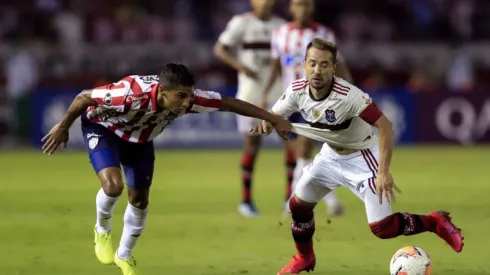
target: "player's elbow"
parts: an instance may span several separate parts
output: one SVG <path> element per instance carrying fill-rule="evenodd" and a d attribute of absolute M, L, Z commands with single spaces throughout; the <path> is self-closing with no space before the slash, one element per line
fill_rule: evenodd
<path fill-rule="evenodd" d="M 213 50 L 214 55 L 218 58 L 221 59 L 222 59 L 224 54 L 225 54 L 226 49 L 225 48 L 221 43 L 217 42 L 214 47 Z"/>

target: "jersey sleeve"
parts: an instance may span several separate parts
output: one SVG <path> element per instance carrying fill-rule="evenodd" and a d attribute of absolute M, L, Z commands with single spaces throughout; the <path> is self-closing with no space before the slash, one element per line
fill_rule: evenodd
<path fill-rule="evenodd" d="M 278 44 L 278 39 L 279 27 L 272 32 L 271 41 L 271 58 L 276 60 L 280 58 L 280 54 Z"/>
<path fill-rule="evenodd" d="M 193 98 L 189 107 L 185 113 L 204 113 L 218 111 L 221 106 L 221 95 L 216 92 L 199 89 L 195 89 Z"/>
<path fill-rule="evenodd" d="M 118 82 L 106 85 L 95 88 L 92 91 L 91 98 L 97 103 L 98 107 L 103 107 L 107 109 L 113 109 L 119 112 L 123 113 L 130 109 L 131 109 L 131 102 L 128 102 L 126 99 L 131 90 L 131 84 L 124 79 Z"/>
<path fill-rule="evenodd" d="M 287 117 L 299 109 L 298 97 L 298 93 L 293 91 L 292 86 L 291 84 L 286 90 L 284 93 L 274 105 L 272 108 L 273 113 L 283 117 Z"/>
<path fill-rule="evenodd" d="M 235 15 L 228 23 L 225 29 L 220 35 L 218 40 L 221 44 L 232 47 L 238 45 L 242 40 L 244 29 L 246 27 L 243 21 L 243 16 L 237 15 Z"/>
<path fill-rule="evenodd" d="M 350 90 L 347 97 L 347 100 L 349 104 L 349 110 L 353 116 L 357 116 L 373 126 L 379 118 L 383 115 L 382 111 L 376 106 L 369 95 L 356 88 Z"/>

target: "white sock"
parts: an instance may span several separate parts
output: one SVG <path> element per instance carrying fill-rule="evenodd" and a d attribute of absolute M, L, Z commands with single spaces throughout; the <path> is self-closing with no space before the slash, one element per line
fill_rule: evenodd
<path fill-rule="evenodd" d="M 147 214 L 147 208 L 143 210 L 135 207 L 128 203 L 125 213 L 124 218 L 124 226 L 122 236 L 118 250 L 118 257 L 123 260 L 132 257 L 132 251 L 136 244 L 138 239 L 142 233 L 145 225 Z"/>
<path fill-rule="evenodd" d="M 105 194 L 102 188 L 98 192 L 96 198 L 96 213 L 97 211 L 96 228 L 97 232 L 107 232 L 111 231 L 111 218 L 115 209 L 115 205 L 119 197 L 110 197 Z"/>
<path fill-rule="evenodd" d="M 297 183 L 301 177 L 303 173 L 303 168 L 307 166 L 311 161 L 310 159 L 300 158 L 298 160 L 297 158 L 296 166 L 293 173 L 292 189 L 294 194 L 294 191 Z"/>
<path fill-rule="evenodd" d="M 335 195 L 333 191 L 332 191 L 329 193 L 323 198 L 327 206 L 334 206 L 340 204 L 340 202 L 336 195 Z"/>

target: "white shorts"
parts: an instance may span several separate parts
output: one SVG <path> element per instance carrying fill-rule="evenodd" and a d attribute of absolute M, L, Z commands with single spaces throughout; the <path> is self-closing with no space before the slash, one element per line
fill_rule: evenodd
<path fill-rule="evenodd" d="M 326 194 L 340 186 L 345 186 L 360 199 L 364 201 L 366 210 L 368 223 L 379 221 L 392 214 L 392 208 L 383 199 L 383 204 L 379 206 L 378 197 L 375 190 L 375 180 L 379 159 L 379 149 L 377 144 L 369 149 L 365 149 L 349 155 L 339 155 L 326 144 L 324 144 L 320 152 L 308 166 L 304 168 L 302 177 L 299 180 L 294 191 L 295 196 L 304 201 L 312 203 L 319 202 Z"/>
<path fill-rule="evenodd" d="M 260 121 L 260 120 L 255 118 L 238 115 L 237 116 L 237 127 L 239 132 L 245 134 L 250 134 L 250 129 L 255 125 L 261 122 Z"/>

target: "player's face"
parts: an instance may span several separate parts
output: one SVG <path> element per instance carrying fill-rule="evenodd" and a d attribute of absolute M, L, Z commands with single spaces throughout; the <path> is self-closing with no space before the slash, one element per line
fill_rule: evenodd
<path fill-rule="evenodd" d="M 307 54 L 306 59 L 304 63 L 305 70 L 307 78 L 311 86 L 316 89 L 321 89 L 325 88 L 332 78 L 336 68 L 336 64 L 330 51 L 321 50 L 314 48 L 310 48 Z"/>
<path fill-rule="evenodd" d="M 301 22 L 311 20 L 313 16 L 314 9 L 314 5 L 313 0 L 291 0 L 290 5 L 290 11 L 295 21 L 299 21 Z"/>
<path fill-rule="evenodd" d="M 267 14 L 271 13 L 275 2 L 275 0 L 251 0 L 250 2 L 253 9 L 256 13 L 261 14 Z"/>
<path fill-rule="evenodd" d="M 194 93 L 194 87 L 186 87 L 180 86 L 174 89 L 166 89 L 165 90 L 163 86 L 159 86 L 159 94 L 161 94 L 164 104 L 164 108 L 170 110 L 174 114 L 179 116 L 185 114 L 186 109 L 190 106 L 190 102 Z"/>

